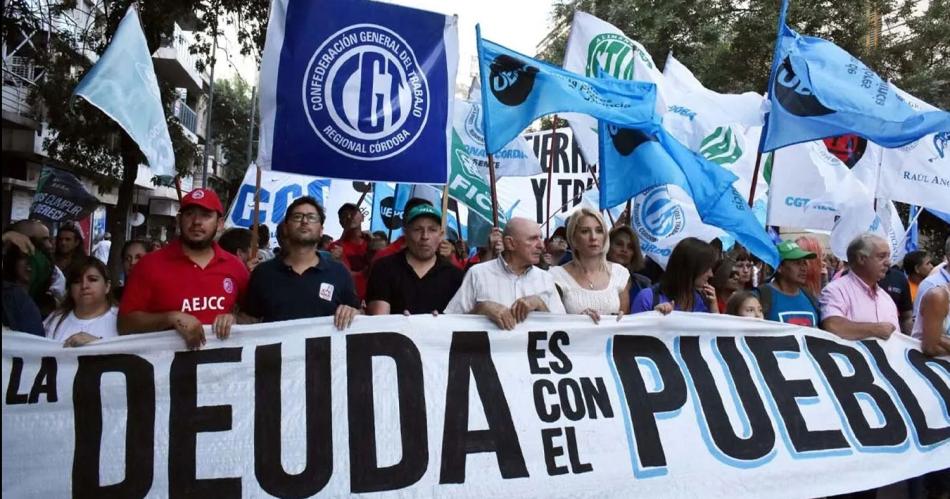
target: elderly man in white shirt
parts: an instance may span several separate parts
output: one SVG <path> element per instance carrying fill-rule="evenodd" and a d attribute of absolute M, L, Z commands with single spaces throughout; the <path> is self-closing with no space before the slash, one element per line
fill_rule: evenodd
<path fill-rule="evenodd" d="M 523 322 L 531 311 L 566 313 L 555 285 L 553 277 L 544 270 L 533 266 L 539 262 L 543 249 L 543 242 L 539 225 L 533 221 L 525 218 L 513 218 L 508 223 L 503 233 L 504 250 L 499 258 L 475 265 L 467 272 L 460 288 L 445 309 L 445 313 L 467 314 L 471 313 L 484 315 L 501 328 L 511 330 L 518 323 Z"/>

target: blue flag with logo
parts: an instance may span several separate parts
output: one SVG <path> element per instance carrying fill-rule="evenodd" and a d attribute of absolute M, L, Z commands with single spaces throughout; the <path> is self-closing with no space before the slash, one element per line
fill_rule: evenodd
<path fill-rule="evenodd" d="M 732 172 L 688 149 L 657 124 L 641 130 L 625 128 L 599 121 L 600 188 L 600 209 L 609 209 L 654 187 L 671 184 L 680 187 L 692 200 L 703 223 L 720 228 L 758 257 L 775 267 L 779 261 L 776 249 L 761 223 L 756 218 L 743 197 L 732 185 L 738 179 Z"/>
<path fill-rule="evenodd" d="M 258 163 L 265 168 L 330 178 L 413 183 L 445 183 L 449 167 L 454 89 L 458 54 L 456 17 L 379 2 L 336 0 L 275 0 L 272 5 L 261 69 L 261 144 Z"/>
<path fill-rule="evenodd" d="M 370 230 L 388 232 L 393 240 L 402 235 L 404 208 L 413 191 L 413 185 L 396 184 L 394 188 L 389 184 L 382 182 L 375 182 L 373 190 L 373 200 Z"/>
<path fill-rule="evenodd" d="M 799 35 L 781 21 L 769 87 L 771 107 L 763 137 L 762 151 L 767 152 L 782 147 L 808 141 L 854 133 L 887 148 L 901 147 L 931 133 L 950 130 L 950 113 L 942 110 L 923 111 L 914 109 L 883 79 L 860 61 L 836 45 L 820 38 Z"/>
<path fill-rule="evenodd" d="M 503 148 L 536 119 L 550 114 L 567 112 L 582 113 L 626 127 L 637 128 L 649 125 L 653 121 L 657 87 L 652 83 L 616 80 L 604 80 L 585 77 L 529 57 L 482 38 L 476 25 L 483 108 L 483 127 L 487 153 L 493 154 Z"/>
<path fill-rule="evenodd" d="M 162 177 L 175 176 L 175 158 L 152 60 L 134 3 L 122 19 L 107 49 L 75 88 L 74 95 L 82 97 L 114 120 L 138 145 L 155 175 Z"/>

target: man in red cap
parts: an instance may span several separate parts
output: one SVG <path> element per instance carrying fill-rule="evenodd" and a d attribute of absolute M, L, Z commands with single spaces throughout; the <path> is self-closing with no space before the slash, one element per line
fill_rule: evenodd
<path fill-rule="evenodd" d="M 202 325 L 211 324 L 213 332 L 221 339 L 228 336 L 235 317 L 232 313 L 235 306 L 242 298 L 247 288 L 249 273 L 246 267 L 238 258 L 219 247 L 214 238 L 223 225 L 223 206 L 213 189 L 194 189 L 183 198 L 178 216 L 179 238 L 164 248 L 145 255 L 133 269 L 123 294 L 118 316 L 118 329 L 121 334 L 128 334 L 175 329 L 184 339 L 190 349 L 200 348 L 206 342 Z"/>

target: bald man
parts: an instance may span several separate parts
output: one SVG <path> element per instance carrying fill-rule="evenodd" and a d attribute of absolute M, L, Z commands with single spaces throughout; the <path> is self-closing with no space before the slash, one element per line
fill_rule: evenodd
<path fill-rule="evenodd" d="M 540 261 L 544 246 L 539 225 L 534 221 L 524 218 L 512 218 L 503 231 L 504 250 L 499 258 L 475 265 L 466 274 L 461 286 L 446 308 L 445 313 L 485 315 L 500 328 L 511 330 L 518 323 L 523 322 L 532 311 L 561 313 L 565 311 L 553 279 L 547 272 L 534 266 Z"/>

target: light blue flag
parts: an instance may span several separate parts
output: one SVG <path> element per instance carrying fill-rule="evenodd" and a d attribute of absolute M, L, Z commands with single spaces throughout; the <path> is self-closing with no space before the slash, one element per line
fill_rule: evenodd
<path fill-rule="evenodd" d="M 503 148 L 536 119 L 550 114 L 570 112 L 586 114 L 624 127 L 639 128 L 653 123 L 657 87 L 653 83 L 587 78 L 526 56 L 481 38 L 478 26 L 476 26 L 483 107 L 484 132 L 487 152 L 493 154 Z"/>
<path fill-rule="evenodd" d="M 599 121 L 601 209 L 608 209 L 652 188 L 663 185 L 676 185 L 683 189 L 692 200 L 702 221 L 706 224 L 720 228 L 758 257 L 776 268 L 779 261 L 776 249 L 761 223 L 756 218 L 743 197 L 732 185 L 737 178 L 732 172 L 688 149 L 657 124 L 643 130 L 626 129 Z"/>
<path fill-rule="evenodd" d="M 413 185 L 395 184 L 395 188 L 389 184 L 382 182 L 374 183 L 372 214 L 370 230 L 387 232 L 394 239 L 401 236 L 405 204 L 409 199 L 413 191 Z"/>
<path fill-rule="evenodd" d="M 119 124 L 138 145 L 156 176 L 173 176 L 175 172 L 174 154 L 161 101 L 159 88 L 145 37 L 140 24 L 138 13 L 133 3 L 120 23 L 109 46 L 92 69 L 86 74 L 74 91 L 74 95 L 83 97 Z"/>
<path fill-rule="evenodd" d="M 943 221 L 948 224 L 950 224 L 950 213 L 947 213 L 932 209 L 928 209 L 926 210 Z"/>
<path fill-rule="evenodd" d="M 942 110 L 924 111 L 915 110 L 883 79 L 857 59 L 836 45 L 820 38 L 799 35 L 784 23 L 784 9 L 788 6 L 785 1 L 783 7 L 769 87 L 771 106 L 763 136 L 762 151 L 767 152 L 781 147 L 828 137 L 854 133 L 887 148 L 901 147 L 931 133 L 950 130 L 950 113 Z"/>

